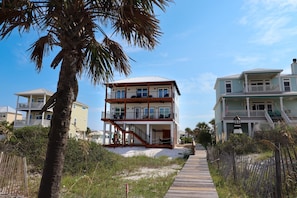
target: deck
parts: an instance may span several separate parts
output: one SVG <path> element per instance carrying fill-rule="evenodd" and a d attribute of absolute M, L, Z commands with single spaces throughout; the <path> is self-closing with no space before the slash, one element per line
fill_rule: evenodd
<path fill-rule="evenodd" d="M 206 151 L 200 146 L 196 146 L 195 155 L 190 155 L 189 158 L 180 172 L 179 172 L 170 188 L 169 189 L 164 198 L 218 198 L 218 195 L 212 179 L 209 172 L 208 165 L 206 157 Z"/>

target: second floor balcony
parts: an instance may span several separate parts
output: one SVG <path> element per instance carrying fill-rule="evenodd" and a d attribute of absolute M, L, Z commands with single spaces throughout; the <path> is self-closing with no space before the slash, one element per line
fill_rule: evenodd
<path fill-rule="evenodd" d="M 107 112 L 102 112 L 101 117 L 101 119 L 120 120 L 171 120 L 175 117 L 169 112 L 163 112 L 145 113 L 140 114 L 142 113 L 129 112 L 125 113 Z"/>
<path fill-rule="evenodd" d="M 14 127 L 18 128 L 28 126 L 37 126 L 39 125 L 45 127 L 49 127 L 50 125 L 50 120 L 35 119 L 31 119 L 29 120 L 16 120 L 14 123 Z"/>
<path fill-rule="evenodd" d="M 17 109 L 20 110 L 25 110 L 23 111 L 30 110 L 41 110 L 44 105 L 44 103 L 42 102 L 34 102 L 30 103 L 18 103 L 17 105 Z M 46 111 L 53 111 L 53 109 L 51 108 Z"/>
<path fill-rule="evenodd" d="M 118 99 L 116 100 L 127 99 L 133 100 L 142 99 L 170 99 L 175 96 L 170 91 L 166 89 L 166 91 L 163 90 L 159 91 L 161 90 L 155 91 L 157 90 L 150 91 L 152 90 L 148 91 L 147 89 L 139 89 L 141 90 L 128 91 L 126 92 L 122 90 L 123 91 L 116 91 L 108 93 L 106 99 Z"/>
<path fill-rule="evenodd" d="M 247 93 L 261 93 L 265 92 L 269 93 L 274 92 L 279 92 L 281 91 L 279 86 L 277 85 L 248 85 L 248 87 L 247 92 L 246 91 L 245 87 L 243 91 Z"/>

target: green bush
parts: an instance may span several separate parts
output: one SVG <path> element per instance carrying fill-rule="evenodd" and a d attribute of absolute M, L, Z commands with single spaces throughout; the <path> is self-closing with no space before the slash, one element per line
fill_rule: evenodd
<path fill-rule="evenodd" d="M 10 148 L 8 151 L 13 154 L 27 158 L 27 163 L 33 167 L 35 168 L 31 171 L 35 171 L 40 172 L 42 169 L 46 151 L 48 139 L 48 133 L 49 129 L 47 128 L 40 127 L 36 126 L 32 127 L 25 127 L 15 130 L 12 137 L 8 143 Z"/>
<path fill-rule="evenodd" d="M 77 141 L 73 139 L 69 139 L 68 142 L 66 150 L 65 160 L 64 167 L 64 171 L 65 173 L 76 174 L 90 172 L 96 169 L 97 166 L 111 166 L 122 156 L 115 155 L 115 154 L 108 151 L 101 146 L 93 142 L 91 142 L 80 140 Z"/>
<path fill-rule="evenodd" d="M 183 144 L 192 143 L 193 142 L 193 138 L 191 137 L 182 137 L 180 138 L 181 140 L 182 145 Z"/>
<path fill-rule="evenodd" d="M 14 131 L 13 139 L 12 137 L 8 143 L 1 142 L 0 147 L 1 150 L 9 153 L 27 158 L 27 162 L 32 172 L 41 172 L 43 167 L 46 154 L 48 140 L 48 136 L 49 128 L 38 127 L 34 126 L 35 127 L 25 127 Z M 64 173 L 77 174 L 89 172 L 94 170 L 98 166 L 109 166 L 113 165 L 115 161 L 121 157 L 104 149 L 105 148 L 93 142 L 81 141 L 82 140 L 77 141 L 73 139 L 69 139 L 67 145 L 65 157 L 64 168 Z"/>
<path fill-rule="evenodd" d="M 197 142 L 199 143 L 205 148 L 212 143 L 212 141 L 211 134 L 207 131 L 200 131 L 197 136 Z"/>
<path fill-rule="evenodd" d="M 252 138 L 245 134 L 231 134 L 229 138 L 226 142 L 222 143 L 217 143 L 216 146 L 220 151 L 226 152 L 230 154 L 233 153 L 234 150 L 236 154 L 244 154 L 255 153 L 259 152 L 259 146 L 256 141 L 255 142 Z"/>

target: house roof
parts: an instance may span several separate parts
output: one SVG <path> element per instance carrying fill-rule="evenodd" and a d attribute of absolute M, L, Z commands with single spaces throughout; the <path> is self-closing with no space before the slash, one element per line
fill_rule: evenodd
<path fill-rule="evenodd" d="M 253 77 L 262 79 L 267 78 L 272 78 L 277 75 L 283 71 L 282 69 L 265 69 L 259 68 L 257 69 L 256 69 L 244 71 L 242 73 L 240 76 L 242 78 L 244 78 L 245 75 L 253 76 Z"/>
<path fill-rule="evenodd" d="M 128 78 L 111 82 L 107 83 L 105 83 L 105 85 L 109 85 L 122 84 L 130 84 L 147 83 L 152 83 L 167 82 L 174 83 L 175 86 L 177 90 L 179 95 L 180 95 L 180 92 L 177 85 L 176 81 L 169 79 L 161 77 L 155 76 L 143 76 L 145 77 L 140 77 Z"/>
<path fill-rule="evenodd" d="M 36 89 L 27 91 L 21 92 L 16 93 L 15 95 L 23 96 L 34 95 L 41 95 L 45 94 L 49 96 L 52 96 L 54 93 L 43 88 L 39 88 L 41 89 Z"/>
<path fill-rule="evenodd" d="M 38 89 L 37 89 L 21 92 L 15 93 L 15 95 L 26 97 L 26 96 L 35 95 L 44 95 L 44 94 L 48 96 L 51 96 L 55 93 L 53 92 L 52 92 L 46 89 L 42 88 Z M 75 103 L 80 105 L 83 106 L 88 107 L 87 105 L 78 101 L 75 101 Z"/>
<path fill-rule="evenodd" d="M 114 81 L 107 84 L 127 83 L 131 83 L 148 82 L 163 82 L 174 81 L 166 78 L 154 76 L 146 76 L 144 77 L 140 77 L 128 78 L 120 80 Z"/>
<path fill-rule="evenodd" d="M 256 80 L 257 78 L 259 79 L 272 78 L 283 71 L 282 69 L 273 69 L 255 68 L 257 69 L 248 70 L 244 71 L 240 74 L 231 75 L 217 78 L 214 88 L 217 86 L 218 80 L 238 79 L 243 79 L 245 75 L 253 76 Z"/>

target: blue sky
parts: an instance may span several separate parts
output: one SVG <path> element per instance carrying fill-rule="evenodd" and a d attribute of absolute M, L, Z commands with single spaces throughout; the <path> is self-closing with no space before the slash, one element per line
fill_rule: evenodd
<path fill-rule="evenodd" d="M 119 41 L 129 56 L 136 61 L 131 61 L 132 73 L 128 77 L 151 76 L 158 76 L 175 80 L 181 92 L 180 101 L 180 129 L 184 130 L 187 126 L 193 130 L 198 122 L 209 122 L 214 116 L 213 108 L 215 103 L 215 94 L 214 85 L 216 78 L 240 73 L 244 70 L 260 68 L 275 69 L 284 69 L 284 73 L 289 73 L 292 59 L 297 57 L 297 1 L 293 0 L 238 0 L 234 1 L 228 0 L 176 0 L 175 3 L 171 3 L 165 13 L 157 12 L 163 34 L 160 40 L 160 44 L 152 51 L 129 46 L 123 41 Z M 29 54 L 27 50 L 37 37 L 34 33 L 20 35 L 16 32 L 7 39 L 0 41 L 1 58 L 0 101 L 0 106 L 7 106 L 16 107 L 16 98 L 15 93 L 40 88 L 44 88 L 54 92 L 57 86 L 59 67 L 55 70 L 49 67 L 50 61 L 53 56 L 49 55 L 44 63 L 42 71 L 38 73 L 29 58 Z M 89 105 L 89 117 L 88 126 L 94 130 L 102 129 L 103 123 L 100 119 L 101 113 L 104 109 L 105 88 L 101 85 L 95 86 L 83 75 L 79 82 L 79 90 L 78 101 Z M 113 80 L 119 80 L 126 77 L 117 75 Z"/>

